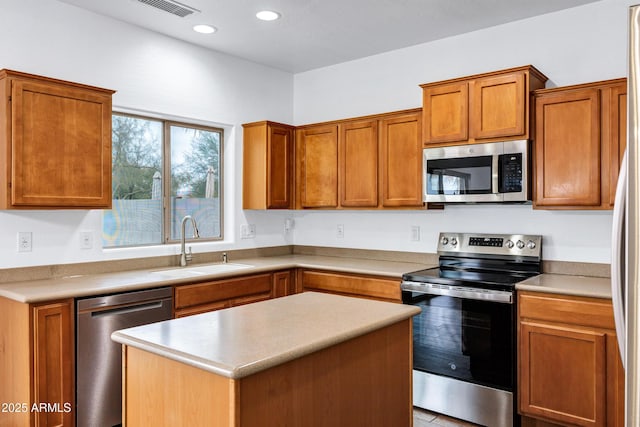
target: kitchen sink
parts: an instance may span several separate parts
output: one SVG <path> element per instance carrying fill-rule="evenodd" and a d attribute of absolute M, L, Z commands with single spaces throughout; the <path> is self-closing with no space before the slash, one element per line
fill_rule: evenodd
<path fill-rule="evenodd" d="M 159 275 L 173 278 L 194 277 L 226 272 L 244 269 L 252 267 L 251 265 L 234 263 L 221 263 L 217 264 L 212 264 L 200 266 L 188 267 L 182 267 L 156 271 L 151 272 L 151 274 Z"/>

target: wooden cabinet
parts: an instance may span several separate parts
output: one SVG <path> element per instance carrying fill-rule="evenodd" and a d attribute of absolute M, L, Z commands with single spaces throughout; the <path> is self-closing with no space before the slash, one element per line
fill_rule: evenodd
<path fill-rule="evenodd" d="M 288 125 L 266 121 L 243 125 L 243 209 L 291 209 L 293 205 L 293 171 L 294 127 Z"/>
<path fill-rule="evenodd" d="M 3 326 L 0 330 L 0 374 L 3 384 L 0 388 L 0 402 L 13 406 L 5 408 L 0 417 L 0 425 L 13 426 L 73 426 L 75 401 L 73 300 L 69 300 L 31 305 L 0 298 L 0 309 Z"/>
<path fill-rule="evenodd" d="M 535 91 L 535 104 L 536 118 L 534 207 L 548 209 L 612 209 L 620 164 L 626 144 L 626 78 L 559 88 Z"/>
<path fill-rule="evenodd" d="M 383 208 L 422 207 L 422 176 L 421 109 L 416 109 L 301 127 L 296 130 L 297 208 L 325 208 L 342 209 L 361 208 L 378 209 Z"/>
<path fill-rule="evenodd" d="M 530 138 L 530 92 L 544 87 L 547 78 L 532 65 L 422 85 L 423 93 L 423 142 L 427 145 L 450 145 L 501 140 Z"/>
<path fill-rule="evenodd" d="M 272 294 L 272 273 L 260 274 L 198 283 L 190 285 L 176 286 L 174 299 L 175 317 L 181 317 L 264 300 L 271 298 Z"/>
<path fill-rule="evenodd" d="M 355 296 L 394 302 L 401 302 L 400 280 L 377 276 L 351 274 L 325 271 L 313 270 L 300 270 L 298 279 L 304 291 L 311 291 L 326 292 L 349 296 Z"/>
<path fill-rule="evenodd" d="M 338 126 L 333 124 L 314 126 L 296 130 L 296 183 L 298 195 L 298 203 L 300 208 L 336 208 L 338 204 Z"/>
<path fill-rule="evenodd" d="M 0 209 L 66 208 L 111 208 L 111 98 L 113 91 L 7 70 L 0 70 L 0 181 Z"/>
<path fill-rule="evenodd" d="M 339 153 L 338 157 L 339 171 L 339 189 L 340 207 L 364 207 L 375 208 L 378 204 L 378 124 L 376 119 L 369 120 L 348 122 L 339 124 Z"/>
<path fill-rule="evenodd" d="M 379 120 L 379 143 L 380 147 L 379 164 L 379 180 L 380 206 L 385 208 L 400 207 L 422 207 L 423 203 L 422 196 L 422 147 L 421 139 L 422 131 L 422 114 L 421 110 L 385 116 Z"/>
<path fill-rule="evenodd" d="M 273 298 L 281 297 L 291 295 L 297 293 L 295 275 L 293 271 L 289 270 L 273 272 L 273 290 L 272 294 Z"/>
<path fill-rule="evenodd" d="M 519 297 L 519 408 L 522 415 L 564 425 L 595 426 L 624 426 L 624 374 L 617 346 L 611 301 L 607 300 L 540 293 L 520 292 Z"/>

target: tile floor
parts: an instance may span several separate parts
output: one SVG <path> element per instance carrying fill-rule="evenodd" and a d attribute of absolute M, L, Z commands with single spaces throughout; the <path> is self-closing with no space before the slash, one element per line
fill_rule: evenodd
<path fill-rule="evenodd" d="M 414 407 L 414 427 L 478 427 L 477 425 L 461 420 L 453 418 Z"/>

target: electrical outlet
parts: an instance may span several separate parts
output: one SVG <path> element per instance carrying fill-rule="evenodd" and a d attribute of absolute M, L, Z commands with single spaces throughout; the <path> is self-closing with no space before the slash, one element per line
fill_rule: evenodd
<path fill-rule="evenodd" d="M 18 232 L 18 252 L 31 252 L 32 250 L 32 232 Z"/>
<path fill-rule="evenodd" d="M 256 234 L 256 225 L 254 224 L 242 224 L 241 227 L 241 239 L 251 239 L 255 238 Z"/>
<path fill-rule="evenodd" d="M 337 227 L 336 237 L 339 238 L 344 238 L 344 225 L 342 224 L 338 224 Z"/>
<path fill-rule="evenodd" d="M 88 231 L 82 231 L 84 232 L 80 232 L 80 248 L 83 249 L 91 249 L 93 246 L 93 237 L 92 232 Z"/>
<path fill-rule="evenodd" d="M 420 241 L 420 227 L 418 226 L 411 226 L 411 241 Z"/>
<path fill-rule="evenodd" d="M 284 221 L 284 231 L 285 233 L 289 233 L 294 227 L 294 219 L 292 218 L 286 218 Z"/>

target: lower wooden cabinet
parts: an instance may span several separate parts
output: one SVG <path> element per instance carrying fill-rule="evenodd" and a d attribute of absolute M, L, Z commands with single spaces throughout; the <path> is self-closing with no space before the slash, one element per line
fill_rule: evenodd
<path fill-rule="evenodd" d="M 284 296 L 296 293 L 295 276 L 291 270 L 273 272 L 204 282 L 187 285 L 176 286 L 174 300 L 175 317 L 182 317 L 265 300 L 272 298 Z"/>
<path fill-rule="evenodd" d="M 272 292 L 272 273 L 261 274 L 211 281 L 176 287 L 174 299 L 175 317 L 183 317 L 238 305 L 270 299 Z"/>
<path fill-rule="evenodd" d="M 294 294 L 297 292 L 296 288 L 295 273 L 291 270 L 287 270 L 283 271 L 273 272 L 273 292 L 272 294 L 273 298 L 281 297 Z"/>
<path fill-rule="evenodd" d="M 376 276 L 361 275 L 313 270 L 300 270 L 298 274 L 298 280 L 301 284 L 302 290 L 307 291 L 311 291 L 326 292 L 349 296 L 355 296 L 394 302 L 401 302 L 401 293 L 399 280 Z"/>
<path fill-rule="evenodd" d="M 74 409 L 75 403 L 73 299 L 41 304 L 26 304 L 7 299 L 0 298 L 0 311 L 2 318 L 0 333 L 0 377 L 2 381 L 0 388 L 0 402 L 3 406 L 0 415 L 0 426 L 74 426 Z"/>
<path fill-rule="evenodd" d="M 617 346 L 611 302 L 607 300 L 550 294 L 522 292 L 519 296 L 519 410 L 522 415 L 561 425 L 594 426 L 624 426 L 624 374 Z M 538 425 L 527 420 L 523 425 Z"/>

